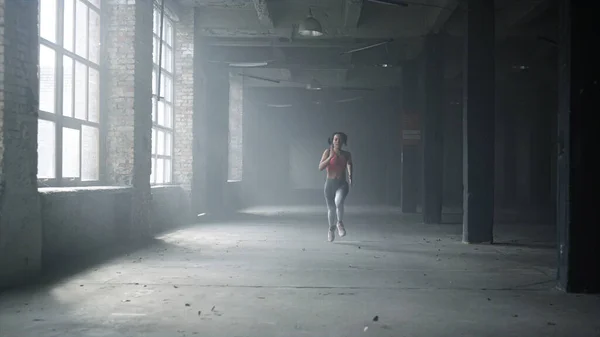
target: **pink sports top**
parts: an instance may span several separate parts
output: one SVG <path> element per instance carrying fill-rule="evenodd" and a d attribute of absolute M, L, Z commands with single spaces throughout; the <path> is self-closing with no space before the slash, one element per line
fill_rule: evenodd
<path fill-rule="evenodd" d="M 331 176 L 344 177 L 346 173 L 345 171 L 348 163 L 347 157 L 342 154 L 340 155 L 335 155 L 330 161 L 329 165 L 327 166 L 327 170 L 328 176 Z"/>

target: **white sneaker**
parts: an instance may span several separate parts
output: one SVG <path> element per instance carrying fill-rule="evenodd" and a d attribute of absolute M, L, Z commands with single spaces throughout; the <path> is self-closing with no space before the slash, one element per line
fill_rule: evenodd
<path fill-rule="evenodd" d="M 328 232 L 328 240 L 329 242 L 333 242 L 335 238 L 335 226 L 334 228 L 330 228 Z"/>
<path fill-rule="evenodd" d="M 344 227 L 343 222 L 339 221 L 337 224 L 338 233 L 340 237 L 344 237 L 346 235 L 346 231 Z"/>

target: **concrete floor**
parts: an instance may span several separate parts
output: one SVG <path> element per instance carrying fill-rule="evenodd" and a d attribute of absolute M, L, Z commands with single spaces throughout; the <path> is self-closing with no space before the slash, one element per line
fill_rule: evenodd
<path fill-rule="evenodd" d="M 210 337 L 267 336 L 392 336 L 396 337 L 481 336 L 600 336 L 600 296 L 568 295 L 554 290 L 556 254 L 553 245 L 554 227 L 526 225 L 496 226 L 497 245 L 466 245 L 461 243 L 461 225 L 425 225 L 418 223 L 419 216 L 403 216 L 395 209 L 350 207 L 346 218 L 347 237 L 328 243 L 322 208 L 255 209 L 228 223 L 204 223 L 160 236 L 152 245 L 109 260 L 43 286 L 7 292 L 0 295 L 0 337 L 54 336 L 205 336 Z"/>

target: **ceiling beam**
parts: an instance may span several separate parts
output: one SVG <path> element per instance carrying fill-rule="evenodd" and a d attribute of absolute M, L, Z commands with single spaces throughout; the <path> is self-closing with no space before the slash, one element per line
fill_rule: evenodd
<path fill-rule="evenodd" d="M 454 12 L 458 6 L 459 2 L 458 0 L 445 0 L 439 9 L 432 10 L 432 15 L 434 16 L 433 23 L 430 30 L 431 33 L 439 33 L 444 27 L 446 23 Z"/>
<path fill-rule="evenodd" d="M 549 7 L 551 2 L 548 0 L 534 0 L 530 1 L 515 1 L 512 6 L 505 8 L 499 12 L 497 19 L 497 38 L 503 39 L 509 35 L 511 28 L 524 24 L 536 18 L 546 11 Z"/>
<path fill-rule="evenodd" d="M 260 24 L 264 27 L 270 28 L 274 28 L 274 25 L 272 17 L 270 11 L 269 12 L 268 0 L 253 0 L 253 1 L 257 14 Z"/>
<path fill-rule="evenodd" d="M 350 49 L 381 41 L 381 39 L 361 39 L 347 38 L 332 40 L 317 39 L 313 40 L 297 40 L 265 38 L 224 38 L 206 37 L 204 40 L 207 45 L 223 47 L 264 47 L 287 48 L 346 48 Z"/>
<path fill-rule="evenodd" d="M 363 6 L 364 0 L 344 0 L 344 8 L 345 14 L 344 12 L 345 28 L 358 28 Z"/>

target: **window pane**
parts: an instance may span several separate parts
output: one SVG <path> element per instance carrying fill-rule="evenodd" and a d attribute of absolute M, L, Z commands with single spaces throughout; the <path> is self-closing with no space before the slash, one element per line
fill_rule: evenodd
<path fill-rule="evenodd" d="M 63 137 L 62 144 L 62 176 L 65 178 L 78 178 L 80 175 L 80 131 L 76 129 L 66 128 L 63 127 L 62 136 Z"/>
<path fill-rule="evenodd" d="M 162 41 L 166 42 L 168 34 L 167 35 L 168 27 L 168 23 L 169 21 L 166 15 L 165 16 L 163 24 L 163 30 Z"/>
<path fill-rule="evenodd" d="M 63 107 L 62 112 L 64 116 L 73 117 L 73 71 L 74 63 L 73 59 L 67 56 L 63 56 Z"/>
<path fill-rule="evenodd" d="M 157 138 L 156 129 L 153 128 L 152 131 L 152 145 L 151 154 L 156 154 L 156 140 Z"/>
<path fill-rule="evenodd" d="M 173 98 L 173 84 L 172 79 L 168 76 L 163 76 L 164 78 L 164 90 L 161 94 L 165 99 L 166 102 L 172 102 Z"/>
<path fill-rule="evenodd" d="M 166 55 L 168 47 L 167 46 L 163 44 L 162 51 L 161 68 L 166 69 L 167 69 L 166 63 L 167 65 L 167 59 Z"/>
<path fill-rule="evenodd" d="M 74 51 L 74 37 L 75 31 L 74 33 L 75 23 L 75 7 L 74 0 L 64 0 L 64 25 L 63 42 L 63 46 L 68 50 L 72 52 Z"/>
<path fill-rule="evenodd" d="M 37 175 L 38 179 L 47 179 L 56 178 L 55 172 L 56 162 L 56 150 L 55 135 L 56 131 L 54 122 L 40 119 L 38 119 L 38 149 L 37 147 L 38 155 L 38 166 Z"/>
<path fill-rule="evenodd" d="M 54 43 L 56 42 L 56 30 L 57 8 L 57 0 L 45 0 L 40 2 L 39 13 L 40 21 L 39 25 L 40 33 L 40 37 L 48 40 Z"/>
<path fill-rule="evenodd" d="M 165 30 L 166 43 L 171 46 L 173 45 L 173 26 L 169 20 L 165 20 L 166 32 Z"/>
<path fill-rule="evenodd" d="M 156 37 L 154 37 L 153 41 L 153 62 L 154 64 L 158 64 L 159 60 L 159 39 Z"/>
<path fill-rule="evenodd" d="M 153 184 L 155 183 L 156 179 L 156 173 L 155 175 L 156 169 L 156 159 L 154 158 L 152 158 L 151 163 L 151 170 L 150 183 Z"/>
<path fill-rule="evenodd" d="M 164 183 L 170 183 L 171 181 L 171 160 L 169 159 L 165 159 L 165 168 L 164 179 Z"/>
<path fill-rule="evenodd" d="M 101 2 L 101 0 L 88 0 L 90 3 L 98 8 L 100 8 Z"/>
<path fill-rule="evenodd" d="M 88 46 L 88 38 L 87 34 L 88 24 L 88 9 L 86 5 L 79 0 L 77 0 L 76 9 L 76 53 L 80 56 L 87 58 Z"/>
<path fill-rule="evenodd" d="M 85 120 L 87 113 L 87 89 L 88 85 L 87 74 L 87 67 L 85 64 L 75 61 L 75 102 L 74 106 L 75 112 L 74 117 L 80 119 Z"/>
<path fill-rule="evenodd" d="M 88 116 L 88 120 L 95 123 L 99 122 L 99 73 L 96 69 L 88 68 L 89 76 L 88 107 L 89 105 Z"/>
<path fill-rule="evenodd" d="M 165 135 L 165 155 L 170 156 L 172 155 L 172 135 L 170 132 L 166 132 Z"/>
<path fill-rule="evenodd" d="M 157 184 L 161 184 L 164 183 L 164 159 L 162 159 L 158 158 L 156 164 L 156 182 Z"/>
<path fill-rule="evenodd" d="M 161 99 L 164 100 L 165 96 L 165 84 L 167 79 L 163 71 L 162 73 L 161 71 L 159 82 L 160 80 L 160 92 L 159 94 Z"/>
<path fill-rule="evenodd" d="M 152 75 L 152 93 L 153 95 L 157 95 L 157 74 L 155 70 L 153 70 Z"/>
<path fill-rule="evenodd" d="M 169 48 L 171 47 L 167 47 L 164 49 L 165 61 L 165 69 L 170 72 L 173 72 L 173 50 Z"/>
<path fill-rule="evenodd" d="M 99 132 L 98 128 L 82 125 L 81 129 L 82 145 L 82 168 L 81 181 L 94 181 L 99 180 Z"/>
<path fill-rule="evenodd" d="M 173 126 L 173 122 L 172 124 L 173 118 L 173 110 L 171 105 L 169 104 L 165 104 L 164 109 L 165 107 L 165 113 L 164 111 L 165 119 L 164 126 L 167 127 L 172 128 Z"/>
<path fill-rule="evenodd" d="M 40 65 L 39 74 L 40 78 L 39 91 L 39 109 L 46 112 L 55 113 L 55 98 L 56 68 L 56 56 L 54 50 L 44 45 L 40 45 L 40 57 L 39 61 Z"/>
<path fill-rule="evenodd" d="M 97 64 L 99 63 L 100 57 L 100 16 L 95 10 L 90 10 L 89 13 L 89 60 Z"/>
<path fill-rule="evenodd" d="M 163 101 L 161 99 L 157 104 L 157 118 L 156 123 L 159 125 L 164 126 L 164 119 L 165 111 L 164 107 L 165 105 Z"/>
<path fill-rule="evenodd" d="M 153 97 L 152 102 L 152 121 L 155 122 L 156 122 L 156 106 L 157 102 L 156 98 Z"/>
<path fill-rule="evenodd" d="M 160 18 L 160 12 L 155 6 L 154 9 L 153 30 L 154 34 L 158 35 L 159 30 Z"/>
<path fill-rule="evenodd" d="M 165 155 L 165 134 L 163 131 L 159 130 L 157 130 L 157 142 L 156 148 L 158 156 L 159 155 Z"/>

